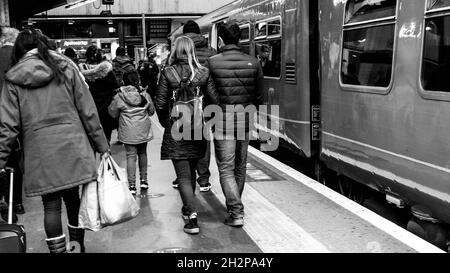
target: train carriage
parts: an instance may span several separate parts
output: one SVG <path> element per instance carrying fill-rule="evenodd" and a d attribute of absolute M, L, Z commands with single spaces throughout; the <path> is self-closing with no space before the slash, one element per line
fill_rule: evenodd
<path fill-rule="evenodd" d="M 370 187 L 385 194 L 388 201 L 402 207 L 410 208 L 417 219 L 433 223 L 440 223 L 438 235 L 442 235 L 450 222 L 450 79 L 450 0 L 283 0 L 238 0 L 197 20 L 211 47 L 218 48 L 217 26 L 224 21 L 234 21 L 240 25 L 243 33 L 241 44 L 243 50 L 259 58 L 267 50 L 271 65 L 265 71 L 265 100 L 267 104 L 280 106 L 280 131 L 273 133 L 283 140 L 283 144 L 315 162 L 319 181 L 323 180 L 325 169 Z M 177 36 L 182 32 L 179 28 L 172 36 Z"/>

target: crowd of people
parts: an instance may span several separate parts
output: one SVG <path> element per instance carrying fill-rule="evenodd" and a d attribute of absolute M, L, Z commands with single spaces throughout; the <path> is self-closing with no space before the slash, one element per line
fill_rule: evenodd
<path fill-rule="evenodd" d="M 131 193 L 136 194 L 138 185 L 143 191 L 151 187 L 151 174 L 147 174 L 147 143 L 153 139 L 151 116 L 156 113 L 164 130 L 161 151 L 161 160 L 171 160 L 177 177 L 176 181 L 168 181 L 174 188 L 178 188 L 182 202 L 181 215 L 185 222 L 182 230 L 189 234 L 198 234 L 200 230 L 195 198 L 197 182 L 202 193 L 211 190 L 209 165 L 212 145 L 206 137 L 199 139 L 178 139 L 173 136 L 172 131 L 175 121 L 172 110 L 176 93 L 182 86 L 188 90 L 195 90 L 203 96 L 203 106 L 216 105 L 222 109 L 223 117 L 217 122 L 223 125 L 212 129 L 224 137 L 213 139 L 221 186 L 226 199 L 227 214 L 224 224 L 241 228 L 244 224 L 244 206 L 241 199 L 244 188 L 248 145 L 250 141 L 249 130 L 249 120 L 236 118 L 241 114 L 236 106 L 258 105 L 262 104 L 263 71 L 259 60 L 242 52 L 238 45 L 241 33 L 238 24 L 222 24 L 217 31 L 223 45 L 216 51 L 211 49 L 194 20 L 184 23 L 183 34 L 175 40 L 168 63 L 160 69 L 152 57 L 136 66 L 121 46 L 117 51 L 117 57 L 111 62 L 103 58 L 101 50 L 93 45 L 86 50 L 86 62 L 81 64 L 71 48 L 64 55 L 57 53 L 49 38 L 39 30 L 27 29 L 19 32 L 10 28 L 3 28 L 0 52 L 0 172 L 3 176 L 0 194 L 7 202 L 5 167 L 14 167 L 23 177 L 18 175 L 14 208 L 16 213 L 24 213 L 22 202 L 22 182 L 27 197 L 41 196 L 44 210 L 44 226 L 50 253 L 68 252 L 67 241 L 80 244 L 80 252 L 85 252 L 84 229 L 79 228 L 78 215 L 80 204 L 79 186 L 97 180 L 96 155 L 105 158 L 110 156 L 111 131 L 118 129 L 118 142 L 125 147 L 129 188 Z M 67 211 L 69 239 L 65 236 L 61 219 L 61 209 L 63 200 Z M 244 139 L 236 137 L 238 130 L 246 132 Z M 139 181 L 136 176 L 136 162 L 139 167 Z M 235 126 L 227 127 L 230 122 Z"/>

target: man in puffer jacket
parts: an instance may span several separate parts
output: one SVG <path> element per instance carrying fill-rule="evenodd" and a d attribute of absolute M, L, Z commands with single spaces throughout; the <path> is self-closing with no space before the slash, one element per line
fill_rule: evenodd
<path fill-rule="evenodd" d="M 140 88 L 139 74 L 135 71 L 124 74 L 123 80 L 126 86 L 121 87 L 119 93 L 115 96 L 113 101 L 109 107 L 109 114 L 114 118 L 119 118 L 119 122 L 118 137 L 119 141 L 125 144 L 127 159 L 127 173 L 130 191 L 136 195 L 136 159 L 139 158 L 140 184 L 141 190 L 148 190 L 147 173 L 147 143 L 152 140 L 151 121 L 150 117 L 155 113 L 155 107 L 149 95 L 145 92 L 139 92 Z"/>
<path fill-rule="evenodd" d="M 225 117 L 218 121 L 215 128 L 215 146 L 216 158 L 219 169 L 221 185 L 226 198 L 226 204 L 230 217 L 226 219 L 225 224 L 237 227 L 243 226 L 244 208 L 241 198 L 245 183 L 247 155 L 249 140 L 249 119 L 239 119 L 240 114 L 246 115 L 243 107 L 240 111 L 236 106 L 258 106 L 262 103 L 264 78 L 261 66 L 257 59 L 242 52 L 237 45 L 241 35 L 241 30 L 237 24 L 225 24 L 219 27 L 219 35 L 225 44 L 219 51 L 219 55 L 212 56 L 209 61 L 210 72 L 219 94 L 219 100 Z M 226 125 L 235 123 L 232 128 L 227 128 Z M 245 139 L 241 139 L 240 133 L 244 133 Z"/>
<path fill-rule="evenodd" d="M 183 34 L 188 37 L 192 39 L 195 45 L 197 57 L 199 61 L 203 66 L 208 67 L 208 62 L 210 57 L 214 56 L 216 53 L 213 49 L 209 47 L 207 39 L 201 35 L 200 29 L 198 25 L 195 21 L 189 20 L 184 25 L 183 30 Z M 200 187 L 200 192 L 206 192 L 210 191 L 211 187 L 209 180 L 211 174 L 209 170 L 210 159 L 211 155 L 210 147 L 211 147 L 210 141 L 208 141 L 206 150 L 205 157 L 199 159 L 196 170 L 198 175 L 197 182 Z M 173 187 L 179 187 L 176 179 L 173 183 Z"/>

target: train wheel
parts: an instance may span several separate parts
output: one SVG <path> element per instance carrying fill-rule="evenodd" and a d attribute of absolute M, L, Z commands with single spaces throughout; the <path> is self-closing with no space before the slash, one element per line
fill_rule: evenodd
<path fill-rule="evenodd" d="M 359 204 L 363 204 L 365 199 L 365 192 L 364 187 L 360 185 L 356 182 L 342 175 L 338 175 L 337 179 L 338 179 L 339 192 L 344 196 L 358 203 Z"/>
<path fill-rule="evenodd" d="M 421 220 L 413 216 L 408 223 L 407 230 L 414 234 L 444 250 L 445 251 L 450 251 L 447 239 L 447 229 L 442 225 L 438 223 L 433 223 Z"/>

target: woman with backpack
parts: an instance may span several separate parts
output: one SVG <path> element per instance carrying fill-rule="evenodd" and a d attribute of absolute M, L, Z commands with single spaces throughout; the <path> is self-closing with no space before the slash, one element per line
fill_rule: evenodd
<path fill-rule="evenodd" d="M 204 157 L 207 143 L 205 139 L 195 140 L 175 140 L 171 132 L 174 124 L 170 116 L 173 104 L 177 102 L 171 98 L 176 98 L 181 86 L 191 90 L 189 98 L 185 98 L 185 102 L 194 98 L 194 90 L 199 90 L 204 97 L 206 104 L 217 104 L 219 100 L 214 83 L 207 68 L 203 67 L 199 62 L 195 53 L 195 46 L 192 40 L 186 36 L 182 36 L 177 38 L 171 55 L 169 61 L 169 65 L 162 70 L 159 85 L 155 97 L 155 104 L 160 123 L 165 128 L 161 150 L 161 160 L 172 160 L 177 176 L 177 180 L 179 184 L 179 190 L 183 204 L 182 211 L 183 219 L 188 221 L 184 227 L 184 231 L 189 234 L 199 234 L 199 229 L 197 218 L 197 210 L 195 206 L 196 168 L 198 160 Z"/>
<path fill-rule="evenodd" d="M 115 96 L 113 101 L 109 107 L 109 114 L 114 118 L 119 118 L 118 140 L 125 145 L 127 160 L 127 173 L 130 192 L 136 196 L 136 162 L 138 157 L 140 177 L 140 184 L 141 190 L 148 190 L 147 171 L 147 143 L 152 140 L 151 121 L 150 116 L 154 115 L 155 109 L 152 101 L 149 95 L 141 89 L 138 71 L 132 71 L 124 74 L 123 79 L 125 86 L 121 87 L 119 93 Z"/>

